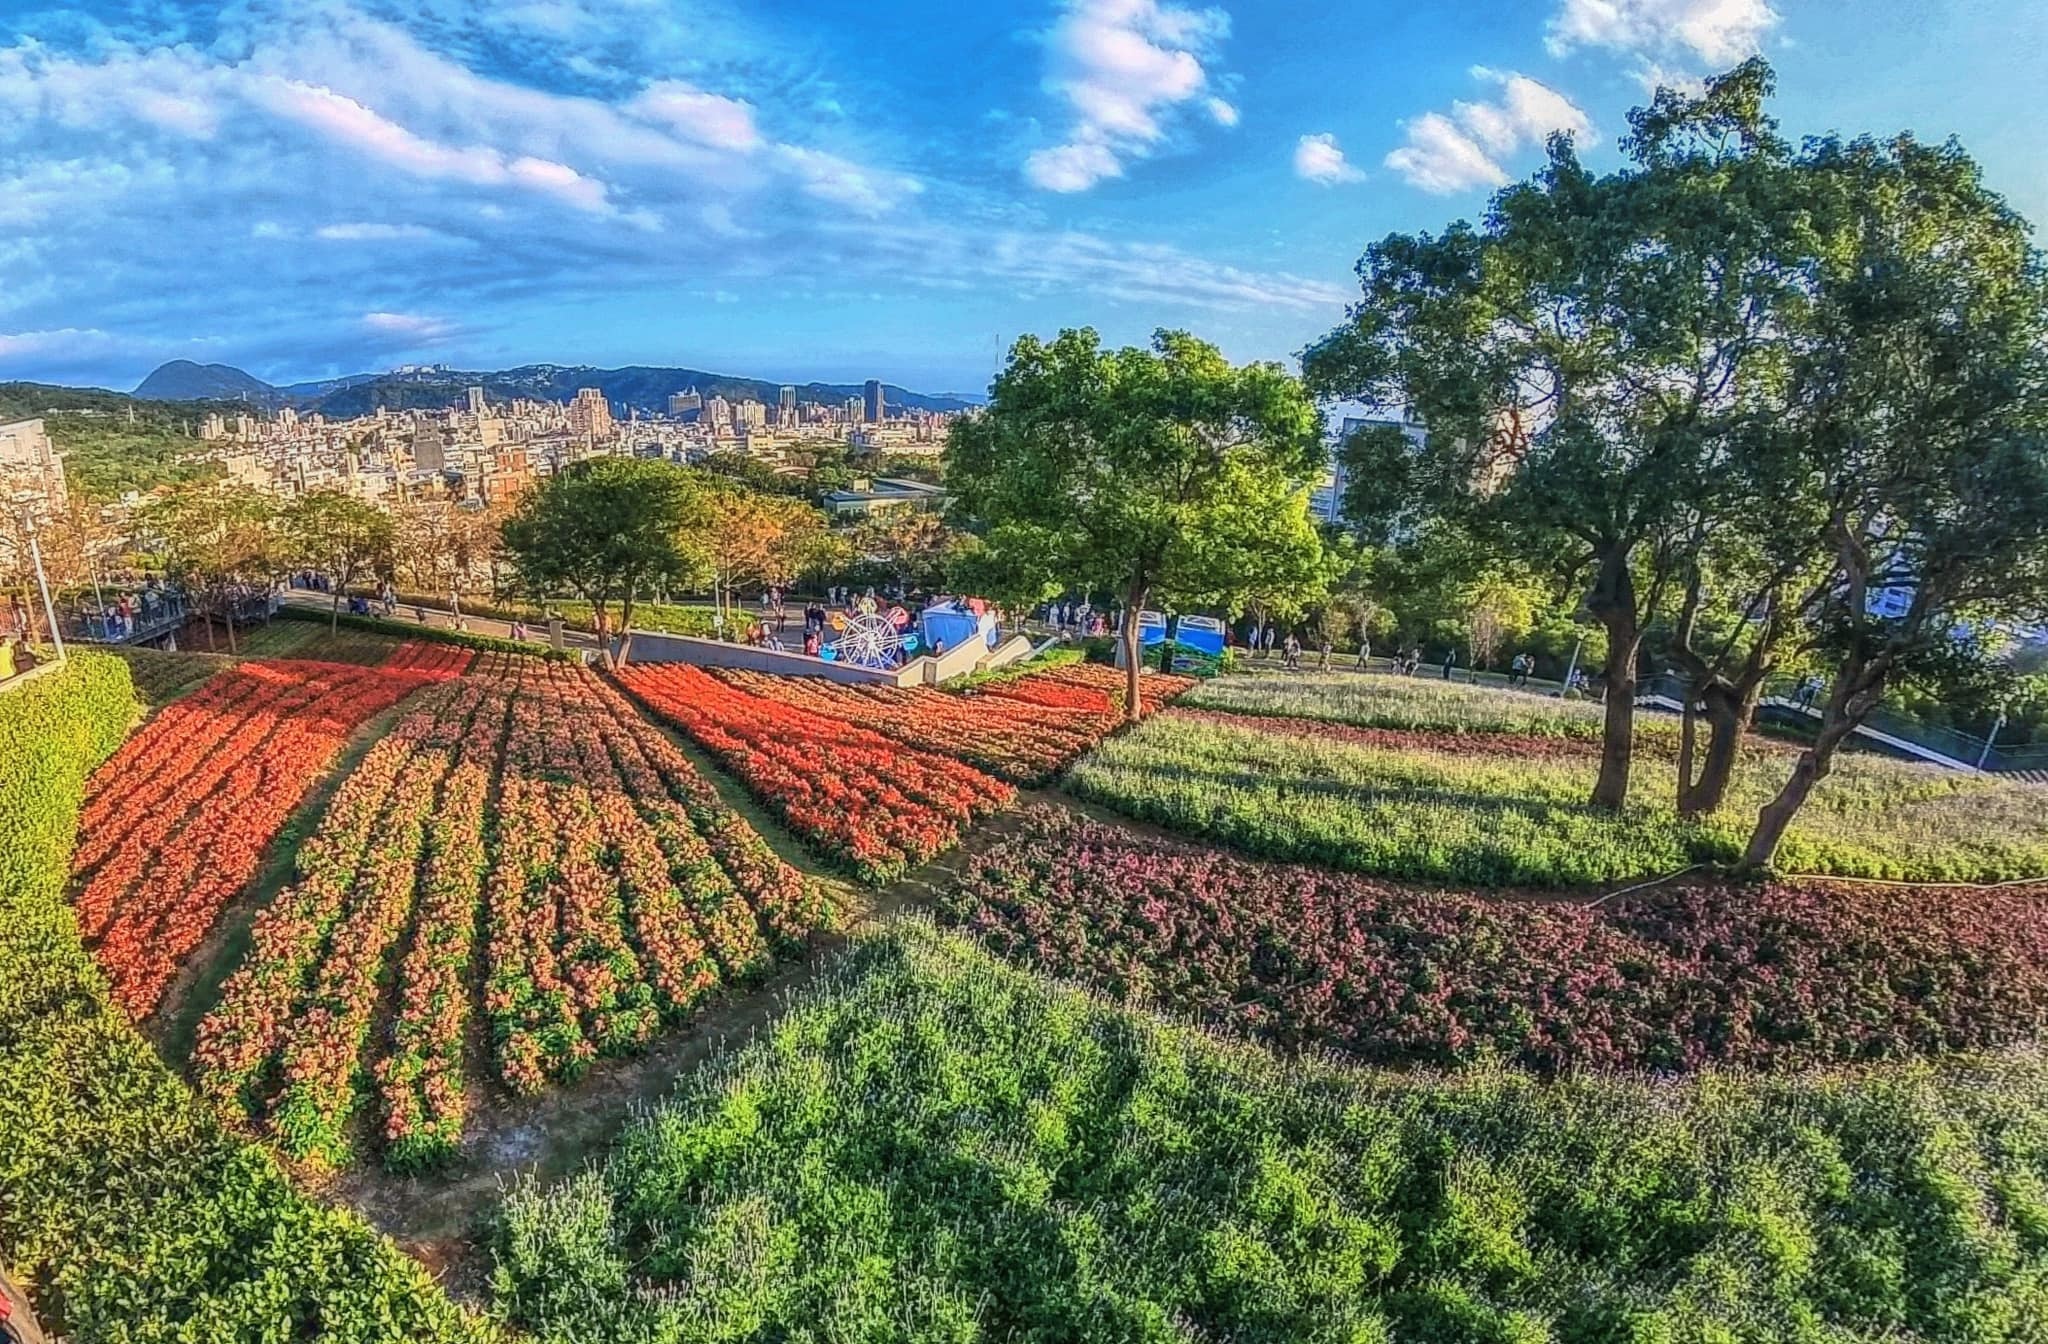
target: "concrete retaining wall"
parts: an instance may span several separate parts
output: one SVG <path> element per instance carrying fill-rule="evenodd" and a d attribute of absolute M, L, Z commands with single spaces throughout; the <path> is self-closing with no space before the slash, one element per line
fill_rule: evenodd
<path fill-rule="evenodd" d="M 630 652 L 633 663 L 683 663 L 704 667 L 733 668 L 772 674 L 810 676 L 848 685 L 915 686 L 924 682 L 923 664 L 932 660 L 918 658 L 902 668 L 889 671 L 860 668 L 816 658 L 797 652 L 779 652 L 766 648 L 694 637 L 635 631 Z"/>

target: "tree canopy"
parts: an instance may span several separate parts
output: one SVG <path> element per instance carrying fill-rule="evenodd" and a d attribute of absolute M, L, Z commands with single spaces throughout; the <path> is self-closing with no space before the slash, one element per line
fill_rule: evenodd
<path fill-rule="evenodd" d="M 1307 514 L 1307 490 L 1322 461 L 1319 414 L 1299 382 L 1274 363 L 1232 367 L 1216 348 L 1183 332 L 1160 331 L 1149 348 L 1102 349 L 1097 332 L 1066 330 L 1050 343 L 1026 335 L 1014 345 L 985 410 L 953 425 L 944 464 L 957 518 L 982 543 L 960 561 L 964 580 L 1000 599 L 1031 603 L 1070 589 L 1114 591 L 1123 603 L 1128 715 L 1139 715 L 1137 613 L 1148 606 L 1241 608 L 1251 594 L 1315 578 L 1321 541 Z"/>
<path fill-rule="evenodd" d="M 621 639 L 616 658 L 623 663 L 629 655 L 634 604 L 657 588 L 707 578 L 703 552 L 687 543 L 685 529 L 699 486 L 688 470 L 659 460 L 603 457 L 576 463 L 542 480 L 524 496 L 501 530 L 505 547 L 522 586 L 538 598 L 567 590 L 591 604 L 594 628 L 610 660 L 611 613 L 616 604 Z"/>

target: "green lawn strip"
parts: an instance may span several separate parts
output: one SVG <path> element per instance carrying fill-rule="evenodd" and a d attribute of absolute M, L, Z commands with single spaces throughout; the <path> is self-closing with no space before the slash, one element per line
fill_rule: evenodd
<path fill-rule="evenodd" d="M 1392 877 L 1512 885 L 1573 885 L 1654 876 L 1693 864 L 1733 860 L 1758 807 L 1776 790 L 1790 764 L 1782 753 L 1760 748 L 1744 754 L 1728 807 L 1699 823 L 1682 822 L 1670 805 L 1670 765 L 1651 755 L 1639 763 L 1631 806 L 1616 815 L 1586 805 L 1596 763 L 1490 753 L 1399 750 L 1164 715 L 1103 742 L 1070 770 L 1065 783 L 1077 796 L 1183 833 L 1214 839 L 1263 857 L 1304 861 Z M 1936 881 L 1994 881 L 2048 874 L 2048 790 L 1860 755 L 1842 758 L 1782 846 L 1778 866 L 1785 872 Z"/>
<path fill-rule="evenodd" d="M 495 1242 L 498 1305 L 543 1340 L 741 1339 L 1485 1341 L 2019 1339 L 2048 1312 L 2048 1062 L 2035 1053 L 1770 1080 L 1718 1074 L 1684 1082 L 1578 1078 L 1552 1083 L 1493 1069 L 1453 1077 L 1293 1062 L 1156 1020 L 1000 964 L 963 942 L 908 921 L 860 942 L 755 1043 L 685 1078 L 673 1099 L 629 1124 L 606 1163 L 566 1181 L 513 1188 Z"/>
<path fill-rule="evenodd" d="M 63 891 L 86 775 L 116 747 L 139 711 L 125 663 L 111 656 L 84 653 L 60 674 L 0 695 L 0 927 L 0 1243 L 51 1327 L 79 1340 L 252 1341 L 311 1336 L 372 1342 L 488 1339 L 492 1332 L 453 1307 L 420 1268 L 357 1218 L 300 1196 L 266 1153 L 227 1136 L 106 998 L 105 981 L 80 943 Z"/>

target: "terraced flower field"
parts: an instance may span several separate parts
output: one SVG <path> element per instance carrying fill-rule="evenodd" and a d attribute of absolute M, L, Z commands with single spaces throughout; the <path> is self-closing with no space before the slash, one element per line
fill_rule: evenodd
<path fill-rule="evenodd" d="M 1251 862 L 1207 846 L 1166 842 L 1041 805 L 1026 810 L 1018 828 L 969 860 L 957 887 L 937 898 L 938 915 L 1009 959 L 1126 999 L 1288 1048 L 1330 1050 L 1373 1062 L 1454 1066 L 1501 1060 L 1551 1073 L 1590 1068 L 1672 1071 L 1731 1066 L 1776 1069 L 1986 1048 L 2033 1040 L 2048 1019 L 2048 904 L 2038 892 L 1701 881 L 1667 885 L 1599 904 L 1488 899 L 1486 893 L 1426 892 L 1310 867 Z"/>
<path fill-rule="evenodd" d="M 919 750 L 842 718 L 781 698 L 751 693 L 697 668 L 672 664 L 630 666 L 620 673 L 621 683 L 643 704 L 678 727 L 715 758 L 820 855 L 870 882 L 885 882 L 955 846 L 966 826 L 1006 805 L 1015 796 L 1012 786 L 937 752 Z"/>
<path fill-rule="evenodd" d="M 202 689 L 166 708 L 94 774 L 73 859 L 77 924 L 110 979 L 116 1001 L 138 1018 L 151 1014 L 185 958 L 209 932 L 224 906 L 249 881 L 278 830 L 355 729 L 414 691 L 459 674 L 470 658 L 463 650 L 407 644 L 383 668 L 324 662 L 249 660 L 215 674 Z"/>
<path fill-rule="evenodd" d="M 350 774 L 298 856 L 298 879 L 257 917 L 249 952 L 201 1026 L 195 1057 L 199 1087 L 227 1116 L 259 1126 L 293 1156 L 339 1166 L 361 1155 L 359 1116 L 370 1110 L 387 1165 L 416 1170 L 456 1152 L 473 1099 L 463 1060 L 478 988 L 493 1070 L 510 1090 L 529 1093 L 577 1077 L 595 1056 L 631 1052 L 683 1018 L 715 987 L 744 985 L 837 916 L 822 890 L 779 861 L 662 735 L 585 668 L 497 653 L 465 677 L 423 697 Z"/>
<path fill-rule="evenodd" d="M 1350 717 L 1406 727 L 1364 727 L 1319 719 L 1177 707 L 1103 743 L 1068 771 L 1067 784 L 1076 794 L 1134 817 L 1268 858 L 1303 861 L 1387 877 L 1480 884 L 1566 886 L 1659 875 L 1696 863 L 1734 860 L 1757 811 L 1789 774 L 1791 759 L 1784 745 L 1758 737 L 1743 749 L 1728 807 L 1697 824 L 1680 820 L 1672 807 L 1672 757 L 1651 749 L 1636 764 L 1630 806 L 1617 815 L 1586 804 L 1598 766 L 1598 744 L 1575 731 L 1576 709 L 1508 692 L 1471 691 L 1509 703 L 1496 714 L 1468 704 L 1447 716 L 1431 683 L 1371 676 L 1371 698 L 1348 701 Z M 1789 832 L 1778 857 L 1783 871 L 1894 879 L 1992 881 L 2048 874 L 2048 788 L 1962 774 L 1861 753 L 1844 755 Z M 1212 683 L 1188 699 L 1206 701 L 1237 694 Z"/>

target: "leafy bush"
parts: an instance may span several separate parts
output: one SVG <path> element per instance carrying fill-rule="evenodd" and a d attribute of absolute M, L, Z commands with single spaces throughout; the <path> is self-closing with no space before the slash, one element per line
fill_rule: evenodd
<path fill-rule="evenodd" d="M 1205 847 L 1159 841 L 1040 805 L 1025 810 L 1020 827 L 967 861 L 958 886 L 938 898 L 939 915 L 1010 959 L 1288 1048 L 1332 1049 L 1367 1061 L 1459 1065 L 1495 1058 L 1552 1072 L 1583 1067 L 1676 1070 L 1729 1065 L 1772 1069 L 2032 1042 L 2048 1020 L 2048 904 L 2025 892 L 1686 882 L 1617 898 L 1601 906 L 1418 893 L 1343 874 L 1245 861 Z"/>
<path fill-rule="evenodd" d="M 264 1341 L 309 1334 L 356 1341 L 478 1340 L 487 1334 L 446 1301 L 421 1269 L 355 1217 L 301 1197 L 265 1154 L 225 1137 L 108 1000 L 105 983 L 81 945 L 62 891 L 87 772 L 114 750 L 138 713 L 125 663 L 107 655 L 79 654 L 64 671 L 0 693 L 0 992 L 0 1241 L 50 1325 L 77 1340 Z"/>
<path fill-rule="evenodd" d="M 758 1042 L 699 1071 L 671 1100 L 631 1123 L 602 1167 L 552 1187 L 522 1182 L 502 1210 L 494 1287 L 501 1310 L 548 1341 L 831 1339 L 999 1340 L 1526 1341 L 2023 1339 L 2048 1309 L 2048 1065 L 2039 1056 L 1770 1081 L 1715 1078 L 1680 1084 L 1579 1078 L 1550 1084 L 1496 1070 L 1447 1079 L 1293 1063 L 1173 1028 L 1002 966 L 962 942 L 904 924 L 857 947 Z"/>

